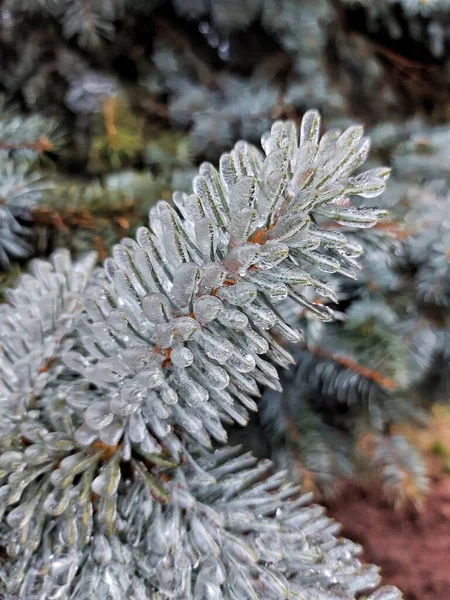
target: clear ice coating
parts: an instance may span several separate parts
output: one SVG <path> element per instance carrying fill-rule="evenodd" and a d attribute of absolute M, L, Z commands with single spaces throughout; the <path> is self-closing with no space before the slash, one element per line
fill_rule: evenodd
<path fill-rule="evenodd" d="M 82 451 L 67 455 L 59 449 L 46 456 L 47 462 L 30 477 L 25 466 L 26 485 L 21 487 L 21 495 L 7 495 L 7 529 L 2 525 L 1 538 L 9 554 L 8 560 L 0 562 L 1 588 L 5 600 L 55 598 L 63 600 L 102 600 L 106 598 L 201 600 L 207 598 L 245 600 L 262 599 L 354 600 L 364 592 L 370 600 L 400 600 L 401 596 L 395 588 L 385 586 L 370 594 L 380 581 L 376 567 L 362 565 L 358 559 L 360 547 L 347 540 L 334 537 L 339 527 L 326 517 L 322 508 L 311 504 L 311 493 L 302 494 L 299 487 L 289 482 L 283 472 L 275 472 L 269 460 L 258 461 L 249 453 L 241 454 L 239 448 L 223 447 L 213 453 L 191 444 L 187 463 L 167 472 L 171 476 L 163 483 L 157 476 L 165 470 L 161 464 L 152 474 L 141 460 L 132 458 L 130 464 L 136 476 L 126 480 L 120 474 L 121 459 L 119 449 L 109 457 Z M 9 483 L 0 490 L 13 484 L 15 469 L 37 455 L 42 444 L 38 443 L 21 452 L 11 450 L 0 462 Z"/>
<path fill-rule="evenodd" d="M 270 463 L 225 447 L 212 453 L 212 440 L 226 444 L 225 421 L 246 425 L 260 395 L 260 385 L 280 391 L 277 368 L 290 366 L 292 358 L 279 339 L 297 342 L 302 335 L 284 320 L 280 305 L 287 297 L 326 321 L 332 312 L 312 297 L 335 297 L 332 287 L 308 271 L 353 275 L 361 248 L 328 227 L 330 219 L 356 227 L 370 227 L 383 211 L 351 206 L 351 196 L 373 197 L 383 190 L 388 170 L 378 169 L 352 176 L 366 158 L 370 145 L 359 126 L 320 136 L 320 116 L 311 110 L 303 118 L 299 136 L 293 123 L 276 122 L 262 140 L 263 151 L 241 141 L 221 158 L 219 170 L 207 163 L 201 165 L 190 195 L 175 192 L 173 206 L 163 200 L 150 210 L 150 225 L 116 246 L 101 270 L 90 276 L 96 259 L 92 253 L 73 264 L 67 251 L 57 251 L 48 262 L 37 260 L 0 308 L 0 545 L 6 549 L 7 560 L 0 559 L 0 595 L 7 600 L 87 600 L 105 598 L 141 600 L 272 600 L 350 600 L 374 588 L 380 579 L 374 567 L 363 567 L 355 556 L 360 548 L 334 536 L 338 528 L 280 473 L 273 473 Z M 397 600 L 395 589 L 381 588 L 368 600 Z"/>
<path fill-rule="evenodd" d="M 24 413 L 30 405 L 59 374 L 62 368 L 60 361 L 56 359 L 63 353 L 67 353 L 74 341 L 70 337 L 77 317 L 82 311 L 82 296 L 96 261 L 96 253 L 88 253 L 77 262 L 72 262 L 69 251 L 60 248 L 51 257 L 49 262 L 38 259 L 31 261 L 30 274 L 22 275 L 16 287 L 7 291 L 6 296 L 7 302 L 0 304 L 0 415 L 5 418 L 0 418 L 0 436 L 4 436 L 5 445 L 7 436 L 14 435 L 11 420 Z M 82 364 L 89 364 L 86 360 Z"/>
<path fill-rule="evenodd" d="M 65 363 L 98 388 L 83 391 L 92 405 L 86 409 L 75 403 L 70 404 L 85 421 L 79 436 L 88 438 L 85 425 L 106 443 L 114 442 L 127 432 L 132 443 L 169 449 L 171 453 L 180 451 L 175 429 L 187 432 L 200 443 L 210 445 L 210 437 L 224 439 L 216 424 L 224 415 L 244 425 L 259 393 L 258 382 L 279 390 L 277 370 L 268 368 L 260 355 L 267 353 L 273 364 L 284 367 L 291 361 L 287 352 L 282 350 L 271 333 L 297 343 L 302 335 L 287 324 L 275 306 L 288 297 L 324 320 L 331 319 L 331 311 L 305 294 L 305 288 L 312 288 L 317 296 L 334 298 L 334 289 L 308 272 L 311 267 L 326 274 L 338 272 L 353 277 L 361 249 L 325 226 L 330 219 L 354 227 L 371 227 L 384 212 L 373 208 L 351 206 L 351 195 L 372 197 L 382 193 L 389 170 L 379 168 L 353 176 L 367 157 L 370 145 L 360 125 L 319 137 L 320 117 L 317 111 L 307 111 L 301 123 L 300 136 L 291 122 L 276 122 L 262 140 L 263 152 L 246 142 L 238 142 L 230 153 L 221 156 L 219 172 L 209 163 L 202 164 L 191 195 L 175 192 L 173 206 L 162 200 L 150 210 L 150 229 L 139 228 L 135 241 L 127 238 L 114 248 L 112 257 L 106 261 L 103 280 L 89 287 L 78 332 L 85 351 L 67 353 Z M 155 411 L 155 405 L 164 405 L 165 411 Z M 72 393 L 77 394 L 77 382 Z"/>

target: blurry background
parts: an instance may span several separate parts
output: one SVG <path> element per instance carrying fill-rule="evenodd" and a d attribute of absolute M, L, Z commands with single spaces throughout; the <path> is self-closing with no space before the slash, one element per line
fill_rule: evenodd
<path fill-rule="evenodd" d="M 447 572 L 450 532 L 450 418 L 446 405 L 450 397 L 450 124 L 450 0 L 8 0 L 1 1 L 0 12 L 0 298 L 33 256 L 45 257 L 57 246 L 67 246 L 75 253 L 94 248 L 102 261 L 116 242 L 147 222 L 148 207 L 176 189 L 188 192 L 199 163 L 216 160 L 240 138 L 256 143 L 275 118 L 299 119 L 308 107 L 322 111 L 325 129 L 343 128 L 356 121 L 363 124 L 372 140 L 371 166 L 389 165 L 393 169 L 386 193 L 373 203 L 387 207 L 391 215 L 376 228 L 348 234 L 366 250 L 357 282 L 324 263 L 323 270 L 339 292 L 329 305 L 335 312 L 336 322 L 323 324 L 293 307 L 289 317 L 305 331 L 305 342 L 294 350 L 297 364 L 282 377 L 284 393 L 263 392 L 260 414 L 246 431 L 230 430 L 231 442 L 242 442 L 262 456 L 270 456 L 315 491 L 344 525 L 344 534 L 364 543 L 367 559 L 381 565 L 388 581 L 400 586 L 409 600 L 444 600 L 450 598 L 450 577 Z"/>

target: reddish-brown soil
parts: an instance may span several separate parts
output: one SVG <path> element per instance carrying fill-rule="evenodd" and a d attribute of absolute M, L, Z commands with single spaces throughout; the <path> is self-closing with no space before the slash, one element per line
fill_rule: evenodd
<path fill-rule="evenodd" d="M 402 590 L 406 600 L 450 600 L 450 475 L 439 474 L 431 475 L 431 490 L 422 507 L 418 509 L 411 504 L 400 509 L 395 510 L 380 490 L 373 489 L 364 489 L 352 484 L 347 485 L 337 498 L 328 503 L 330 515 L 343 524 L 342 534 L 365 547 L 363 561 L 378 564 L 382 569 L 385 584 L 395 585 Z"/>

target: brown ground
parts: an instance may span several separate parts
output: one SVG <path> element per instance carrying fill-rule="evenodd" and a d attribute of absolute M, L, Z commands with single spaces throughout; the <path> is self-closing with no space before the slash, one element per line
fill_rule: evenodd
<path fill-rule="evenodd" d="M 394 510 L 381 493 L 373 490 L 366 491 L 350 484 L 338 499 L 330 503 L 330 514 L 343 525 L 343 535 L 363 545 L 365 550 L 363 557 L 364 561 L 378 564 L 382 569 L 385 584 L 395 585 L 403 591 L 406 600 L 450 600 L 450 474 L 442 478 L 432 480 L 432 490 L 423 507 L 419 511 L 411 504 L 399 510 Z"/>
<path fill-rule="evenodd" d="M 419 509 L 410 502 L 396 511 L 382 491 L 374 486 L 364 489 L 352 483 L 348 484 L 336 498 L 328 502 L 329 514 L 343 524 L 343 535 L 363 545 L 365 562 L 375 563 L 381 567 L 384 583 L 394 585 L 401 589 L 406 600 L 450 600 L 450 411 L 437 411 L 430 427 L 422 433 L 408 435 L 427 456 L 428 469 L 430 480 L 430 492 Z"/>

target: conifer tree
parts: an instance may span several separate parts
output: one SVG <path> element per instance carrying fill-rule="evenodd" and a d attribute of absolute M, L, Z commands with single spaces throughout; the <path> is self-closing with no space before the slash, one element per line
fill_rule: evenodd
<path fill-rule="evenodd" d="M 221 157 L 219 170 L 205 162 L 193 182 L 193 194 L 174 193 L 174 205 L 161 200 L 150 212 L 149 227 L 138 230 L 135 240 L 123 239 L 101 270 L 93 270 L 95 258 L 92 254 L 73 264 L 67 251 L 57 251 L 49 262 L 35 260 L 31 274 L 23 276 L 2 307 L 1 386 L 2 430 L 0 464 L 2 511 L 2 592 L 5 598 L 159 598 L 350 598 L 379 584 L 377 569 L 362 566 L 355 557 L 356 546 L 334 538 L 336 528 L 283 473 L 272 473 L 270 464 L 226 447 L 211 451 L 212 440 L 227 443 L 223 423 L 231 419 L 245 426 L 249 410 L 256 410 L 260 384 L 279 390 L 280 385 L 275 365 L 288 366 L 293 360 L 278 338 L 297 341 L 301 334 L 288 324 L 278 308 L 288 297 L 327 321 L 332 313 L 304 295 L 305 285 L 325 297 L 334 297 L 332 288 L 306 271 L 306 264 L 333 263 L 333 271 L 349 273 L 362 248 L 323 226 L 333 220 L 358 227 L 372 226 L 383 213 L 380 209 L 351 206 L 350 196 L 374 197 L 383 191 L 388 170 L 379 168 L 357 175 L 351 175 L 366 159 L 370 144 L 359 126 L 320 137 L 320 121 L 317 111 L 304 114 L 299 135 L 291 122 L 276 122 L 262 140 L 263 152 L 243 141 Z M 400 597 L 394 589 L 382 588 L 371 596 L 372 600 Z"/>
<path fill-rule="evenodd" d="M 335 493 L 342 478 L 379 477 L 397 500 L 408 494 L 421 499 L 429 486 L 422 458 L 397 427 L 407 422 L 423 426 L 434 402 L 449 402 L 449 225 L 444 217 L 449 191 L 448 141 L 446 98 L 448 1 L 278 0 L 110 0 L 4 0 L 0 13 L 1 89 L 9 102 L 0 107 L 0 293 L 0 417 L 0 597 L 7 599 L 207 599 L 278 598 L 396 600 L 401 594 L 393 588 L 380 588 L 376 568 L 360 564 L 357 545 L 336 537 L 339 528 L 310 499 L 311 480 L 324 494 Z M 349 114 L 368 125 L 373 149 L 359 126 L 351 125 Z M 375 195 L 377 208 L 366 207 Z"/>

